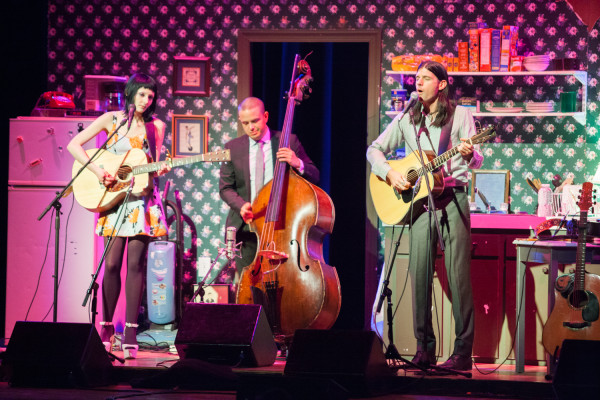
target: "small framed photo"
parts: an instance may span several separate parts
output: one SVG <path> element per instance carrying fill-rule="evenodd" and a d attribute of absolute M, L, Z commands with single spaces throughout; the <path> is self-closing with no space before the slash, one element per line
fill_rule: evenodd
<path fill-rule="evenodd" d="M 173 115 L 172 124 L 172 157 L 182 157 L 200 155 L 207 152 L 208 144 L 208 116 L 200 115 Z"/>
<path fill-rule="evenodd" d="M 508 213 L 509 196 L 510 170 L 472 170 L 472 182 L 470 196 L 471 203 L 475 203 L 479 212 L 504 213 Z"/>
<path fill-rule="evenodd" d="M 175 95 L 180 95 L 201 96 L 208 97 L 210 94 L 210 57 L 175 56 L 173 66 L 173 91 Z"/>

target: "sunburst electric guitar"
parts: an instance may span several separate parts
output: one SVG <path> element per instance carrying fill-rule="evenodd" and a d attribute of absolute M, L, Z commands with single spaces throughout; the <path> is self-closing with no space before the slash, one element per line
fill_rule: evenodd
<path fill-rule="evenodd" d="M 444 187 L 442 165 L 459 153 L 457 146 L 436 157 L 434 152 L 429 150 L 423 151 L 423 158 L 426 162 L 424 169 L 417 150 L 400 160 L 393 160 L 387 161 L 392 169 L 403 174 L 411 184 L 411 188 L 403 191 L 398 190 L 390 185 L 388 180 L 383 180 L 372 172 L 370 178 L 370 190 L 377 214 L 384 223 L 391 225 L 408 222 L 411 203 L 413 203 L 413 217 L 417 216 L 423 208 L 428 192 L 423 175 L 427 174 L 433 196 L 439 196 L 443 191 Z M 495 137 L 495 126 L 488 126 L 472 137 L 467 142 L 473 144 L 479 144 Z"/>
<path fill-rule="evenodd" d="M 182 158 L 170 158 L 164 161 L 149 163 L 146 153 L 140 149 L 134 148 L 124 154 L 118 155 L 103 150 L 93 162 L 117 178 L 115 184 L 108 188 L 101 183 L 93 172 L 86 168 L 73 183 L 73 192 L 78 203 L 83 207 L 94 212 L 101 212 L 111 209 L 122 201 L 131 185 L 131 195 L 138 196 L 146 194 L 152 186 L 152 180 L 149 173 L 157 171 L 166 163 L 174 167 L 199 162 L 221 162 L 230 161 L 230 153 L 229 149 Z M 72 170 L 72 177 L 78 172 L 82 164 L 75 160 Z M 91 149 L 86 151 L 90 157 L 95 153 L 97 149 Z"/>
<path fill-rule="evenodd" d="M 587 182 L 583 184 L 579 202 L 580 218 L 578 225 L 578 237 L 575 274 L 560 275 L 555 282 L 555 305 L 543 329 L 542 338 L 543 345 L 547 352 L 558 357 L 564 339 L 589 340 L 600 340 L 600 328 L 598 295 L 600 291 L 600 276 L 585 272 L 585 263 L 587 228 L 587 214 L 589 209 L 593 204 L 593 183 Z"/>

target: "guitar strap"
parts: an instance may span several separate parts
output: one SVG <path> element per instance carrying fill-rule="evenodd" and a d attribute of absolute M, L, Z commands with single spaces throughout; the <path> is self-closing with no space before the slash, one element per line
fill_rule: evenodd
<path fill-rule="evenodd" d="M 447 123 L 443 126 L 441 130 L 439 146 L 438 151 L 438 155 L 442 154 L 452 147 L 451 140 L 450 141 L 453 123 L 454 113 L 449 119 Z"/>
<path fill-rule="evenodd" d="M 451 145 L 450 140 L 453 121 L 454 116 L 452 115 L 448 121 L 441 129 L 440 137 L 438 145 L 437 155 L 443 154 Z M 432 142 L 430 135 L 425 125 L 426 116 L 423 116 L 419 130 L 419 132 L 424 131 L 428 139 L 432 149 L 436 149 Z"/>
<path fill-rule="evenodd" d="M 147 140 L 152 158 L 153 161 L 157 161 L 156 154 L 156 127 L 153 121 L 150 121 L 145 124 L 146 128 L 146 132 Z"/>

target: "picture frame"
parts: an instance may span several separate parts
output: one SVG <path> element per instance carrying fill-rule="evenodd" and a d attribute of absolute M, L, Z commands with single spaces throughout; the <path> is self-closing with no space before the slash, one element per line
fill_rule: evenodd
<path fill-rule="evenodd" d="M 510 170 L 472 170 L 472 181 L 470 195 L 470 202 L 476 204 L 477 208 L 480 212 L 487 212 L 508 213 L 510 174 Z M 490 207 L 489 211 L 484 203 L 482 197 L 486 199 Z"/>
<path fill-rule="evenodd" d="M 173 93 L 176 95 L 208 97 L 210 94 L 210 57 L 179 56 L 175 56 L 173 63 Z"/>
<path fill-rule="evenodd" d="M 208 116 L 204 115 L 173 115 L 172 120 L 172 148 L 171 152 L 172 157 L 183 157 L 200 155 L 206 153 L 208 148 Z"/>

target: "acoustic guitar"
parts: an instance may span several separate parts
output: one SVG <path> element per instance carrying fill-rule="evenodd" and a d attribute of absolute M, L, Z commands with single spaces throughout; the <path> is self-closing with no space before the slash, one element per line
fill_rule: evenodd
<path fill-rule="evenodd" d="M 592 194 L 592 183 L 588 182 L 583 184 L 579 202 L 580 218 L 578 225 L 578 236 L 575 273 L 560 275 L 555 282 L 555 305 L 543 329 L 542 340 L 545 350 L 552 355 L 558 356 L 564 339 L 590 340 L 600 340 L 600 331 L 598 295 L 600 291 L 600 276 L 585 272 L 585 256 L 587 233 L 587 216 L 589 208 L 593 205 Z"/>
<path fill-rule="evenodd" d="M 131 195 L 136 196 L 146 195 L 152 187 L 152 180 L 149 173 L 157 171 L 166 163 L 173 167 L 199 162 L 221 162 L 230 161 L 230 153 L 228 149 L 182 158 L 169 158 L 164 161 L 149 163 L 146 153 L 140 149 L 134 148 L 124 154 L 116 155 L 102 149 L 94 163 L 102 168 L 116 178 L 115 184 L 108 188 L 103 185 L 92 171 L 86 168 L 73 183 L 73 192 L 78 203 L 83 207 L 94 212 L 102 212 L 110 209 L 121 202 L 132 185 Z M 72 177 L 78 172 L 82 164 L 75 160 L 72 170 Z M 90 149 L 85 152 L 91 157 L 98 149 Z"/>
<path fill-rule="evenodd" d="M 427 174 L 432 194 L 438 197 L 444 190 L 444 172 L 442 168 L 443 164 L 459 153 L 457 146 L 436 157 L 434 152 L 429 150 L 423 151 L 423 158 L 427 163 L 423 169 L 418 151 L 413 152 L 401 160 L 393 160 L 387 161 L 392 169 L 403 174 L 411 184 L 411 188 L 401 191 L 391 186 L 388 180 L 383 180 L 372 172 L 370 178 L 370 188 L 371 194 L 377 214 L 384 223 L 391 225 L 408 222 L 412 202 L 414 211 L 413 216 L 417 216 L 421 211 L 428 195 L 427 187 L 424 183 L 423 175 Z M 488 126 L 466 141 L 471 144 L 480 144 L 496 136 L 494 126 Z"/>

